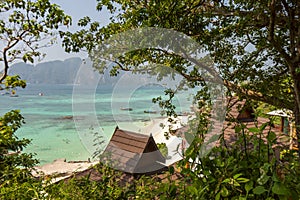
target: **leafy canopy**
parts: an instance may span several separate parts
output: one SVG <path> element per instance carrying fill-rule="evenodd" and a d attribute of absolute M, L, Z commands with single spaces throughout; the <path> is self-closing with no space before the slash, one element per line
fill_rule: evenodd
<path fill-rule="evenodd" d="M 71 23 L 71 17 L 65 14 L 63 10 L 56 4 L 51 4 L 49 0 L 26 1 L 24 0 L 6 0 L 0 2 L 0 13 L 1 17 L 0 22 L 0 39 L 1 43 L 0 48 L 0 57 L 1 67 L 4 69 L 0 77 L 1 88 L 11 88 L 16 86 L 25 87 L 26 83 L 20 80 L 20 77 L 16 76 L 7 78 L 9 65 L 19 59 L 25 62 L 29 62 L 33 63 L 35 58 L 41 58 L 44 56 L 38 49 L 49 46 L 55 42 L 56 34 L 55 29 L 57 29 L 61 26 L 69 26 Z"/>
<path fill-rule="evenodd" d="M 299 80 L 299 73 L 290 73 L 294 71 L 299 71 L 300 56 L 299 49 L 300 44 L 299 33 L 299 5 L 296 0 L 286 1 L 260 1 L 256 2 L 248 1 L 201 1 L 197 0 L 189 1 L 160 1 L 156 0 L 146 1 L 133 1 L 121 0 L 103 1 L 99 0 L 97 7 L 99 11 L 106 8 L 112 13 L 111 23 L 101 28 L 98 22 L 91 22 L 87 16 L 77 23 L 85 28 L 73 34 L 69 32 L 60 34 L 64 37 L 64 44 L 67 51 L 78 51 L 83 48 L 91 51 L 112 35 L 140 27 L 160 27 L 179 31 L 193 38 L 209 55 L 213 60 L 215 69 L 219 72 L 229 90 L 250 98 L 266 102 L 276 106 L 293 110 L 297 99 L 295 97 L 297 89 L 295 80 Z M 200 75 L 187 72 L 185 59 L 159 49 L 140 49 L 122 56 L 118 59 L 119 69 L 136 70 L 148 62 L 163 63 L 173 68 L 192 81 L 201 81 Z"/>

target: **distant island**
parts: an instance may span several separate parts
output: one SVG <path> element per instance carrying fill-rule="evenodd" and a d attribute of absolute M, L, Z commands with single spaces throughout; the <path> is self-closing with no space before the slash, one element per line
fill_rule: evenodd
<path fill-rule="evenodd" d="M 27 81 L 27 83 L 34 84 L 73 84 L 79 69 L 82 64 L 83 60 L 78 57 L 74 57 L 61 61 L 59 60 L 40 63 L 36 65 L 34 65 L 22 62 L 12 65 L 9 70 L 9 75 L 14 75 L 18 74 L 23 79 Z M 104 78 L 101 79 L 100 84 L 111 84 L 116 81 L 119 77 L 110 77 L 109 72 L 104 73 Z M 94 72 L 87 75 L 86 80 L 83 81 L 87 84 L 89 80 L 94 78 L 100 74 L 98 72 Z"/>

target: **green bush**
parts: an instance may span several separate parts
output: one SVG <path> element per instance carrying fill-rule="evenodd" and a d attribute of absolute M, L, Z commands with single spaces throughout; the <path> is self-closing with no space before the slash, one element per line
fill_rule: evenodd
<path fill-rule="evenodd" d="M 245 126 L 235 127 L 238 134 L 238 140 L 228 147 L 223 145 L 216 147 L 206 156 L 201 158 L 197 154 L 199 147 L 199 143 L 195 143 L 188 149 L 185 159 L 180 162 L 183 169 L 183 173 L 192 177 L 194 184 L 198 185 L 194 190 L 205 190 L 203 197 L 205 199 L 283 199 L 299 199 L 300 193 L 300 170 L 298 157 L 293 156 L 292 152 L 286 152 L 279 161 L 275 155 L 275 151 L 272 147 L 276 142 L 276 138 L 275 133 L 269 131 L 266 143 L 262 137 L 262 132 L 266 127 L 267 123 L 259 127 L 248 129 L 254 134 L 250 136 L 244 133 Z M 191 160 L 198 160 L 198 164 L 192 163 L 188 169 L 184 168 L 186 162 Z"/>

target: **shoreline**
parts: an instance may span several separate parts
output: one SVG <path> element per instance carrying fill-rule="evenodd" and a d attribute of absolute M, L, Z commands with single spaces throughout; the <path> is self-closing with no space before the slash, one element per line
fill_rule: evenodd
<path fill-rule="evenodd" d="M 146 135 L 152 135 L 156 143 L 165 143 L 168 148 L 168 158 L 166 161 L 167 166 L 174 163 L 178 161 L 183 157 L 177 151 L 179 145 L 182 145 L 184 139 L 170 134 L 168 139 L 164 136 L 164 132 L 169 131 L 169 126 L 172 126 L 168 121 L 168 117 L 157 117 L 159 118 L 154 118 L 149 121 L 145 122 L 140 121 L 138 122 L 131 123 L 125 123 L 119 124 L 121 129 L 132 131 Z M 75 172 L 83 171 L 96 164 L 100 162 L 99 161 L 87 159 L 86 161 L 67 161 L 66 158 L 58 158 L 49 163 L 34 167 L 34 175 L 39 176 L 40 174 L 47 175 L 45 176 L 60 174 L 68 176 Z M 180 128 L 186 125 L 189 120 L 194 116 L 192 115 L 185 116 L 177 116 L 177 124 L 170 128 L 173 130 Z M 164 128 L 161 127 L 161 124 L 165 124 Z M 64 179 L 62 178 L 66 176 L 60 176 L 59 179 Z"/>

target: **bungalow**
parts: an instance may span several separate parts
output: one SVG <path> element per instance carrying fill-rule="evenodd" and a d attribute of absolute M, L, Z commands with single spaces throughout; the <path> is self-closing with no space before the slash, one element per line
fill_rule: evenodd
<path fill-rule="evenodd" d="M 166 165 L 166 160 L 162 155 L 158 148 L 152 135 L 145 135 L 125 130 L 120 129 L 117 126 L 109 142 L 109 143 L 102 154 L 100 162 L 109 166 L 121 172 L 120 180 L 119 181 L 122 186 L 144 174 L 146 175 L 161 174 L 157 176 L 161 182 L 163 180 L 168 176 L 159 173 L 169 169 Z M 231 144 L 239 138 L 241 134 L 236 132 L 236 127 L 242 124 L 245 128 L 243 133 L 247 134 L 251 134 L 251 128 L 261 127 L 264 124 L 268 124 L 262 132 L 262 136 L 265 141 L 270 131 L 276 134 L 277 143 L 274 147 L 286 146 L 288 135 L 282 133 L 282 128 L 278 128 L 271 124 L 269 119 L 255 116 L 253 108 L 247 104 L 246 100 L 240 100 L 236 97 L 228 98 L 227 105 L 227 113 L 224 123 L 217 126 L 213 130 L 212 135 L 220 135 L 220 133 L 224 133 L 224 143 L 219 142 L 215 145 L 225 145 L 230 148 Z M 75 177 L 82 177 L 88 175 L 91 180 L 97 181 L 101 181 L 103 175 L 94 168 L 90 168 L 81 172 L 74 174 Z M 181 137 L 187 137 L 186 133 L 189 132 L 189 126 L 184 126 L 186 127 L 179 128 L 174 134 Z M 182 178 L 181 174 L 176 172 L 171 178 L 175 180 Z M 278 160 L 278 150 L 275 155 Z"/>
<path fill-rule="evenodd" d="M 166 160 L 159 150 L 156 144 L 152 135 L 145 135 L 133 132 L 120 129 L 117 126 L 106 148 L 100 157 L 100 161 L 107 164 L 111 167 L 120 171 L 132 174 L 148 174 L 157 173 L 167 169 L 167 168 L 164 164 Z"/>
<path fill-rule="evenodd" d="M 240 133 L 238 133 L 238 126 L 245 128 L 243 130 L 245 134 L 251 135 L 251 129 L 259 128 L 263 125 L 267 125 L 262 131 L 262 139 L 266 141 L 267 135 L 271 132 L 275 133 L 276 137 L 276 144 L 274 144 L 274 147 L 287 146 L 288 136 L 282 132 L 282 128 L 275 126 L 270 121 L 270 119 L 256 116 L 253 107 L 247 103 L 245 99 L 241 100 L 236 97 L 228 97 L 226 105 L 227 110 L 224 122 L 222 123 L 216 120 L 212 119 L 211 130 L 206 136 L 205 140 L 206 144 L 204 147 L 208 149 L 203 149 L 202 155 L 206 155 L 213 146 L 220 145 L 224 145 L 228 147 L 233 143 L 240 137 Z M 175 135 L 183 137 L 187 137 L 188 136 L 187 132 L 191 129 L 187 126 L 185 126 L 177 130 L 174 134 Z M 215 136 L 224 136 L 222 143 L 216 139 L 220 138 Z"/>
<path fill-rule="evenodd" d="M 239 100 L 237 97 L 233 97 L 228 100 L 228 107 L 227 105 L 228 110 L 225 121 L 223 124 L 224 137 L 225 145 L 229 146 L 234 141 L 239 137 L 239 133 L 237 133 L 236 128 L 238 126 L 243 125 L 244 129 L 244 133 L 251 135 L 251 131 L 255 129 L 255 128 L 259 128 L 265 125 L 264 129 L 262 131 L 262 138 L 266 143 L 268 134 L 271 132 L 275 133 L 276 137 L 276 143 L 272 147 L 279 147 L 288 146 L 289 136 L 283 133 L 282 129 L 280 127 L 276 126 L 271 122 L 269 118 L 265 118 L 257 116 L 255 116 L 254 109 L 249 105 L 248 105 L 246 100 Z"/>

